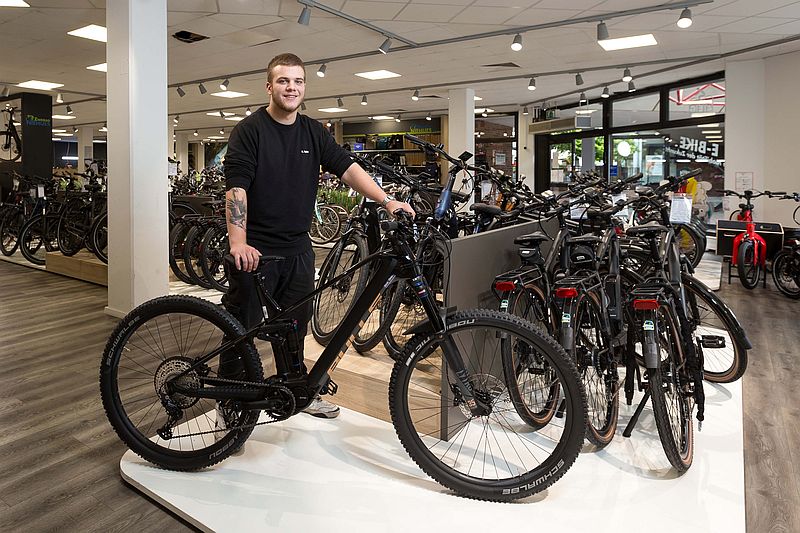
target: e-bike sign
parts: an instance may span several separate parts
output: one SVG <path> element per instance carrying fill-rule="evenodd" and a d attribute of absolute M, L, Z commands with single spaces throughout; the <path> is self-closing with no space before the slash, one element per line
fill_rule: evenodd
<path fill-rule="evenodd" d="M 716 160 L 724 157 L 723 150 L 723 145 L 720 143 L 681 136 L 677 146 L 670 146 L 666 147 L 665 151 L 680 158 L 697 159 L 708 159 L 709 162 L 716 163 Z"/>

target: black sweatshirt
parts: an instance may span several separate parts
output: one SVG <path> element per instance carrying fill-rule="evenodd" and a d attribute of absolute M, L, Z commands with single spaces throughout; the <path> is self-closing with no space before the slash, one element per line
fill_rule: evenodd
<path fill-rule="evenodd" d="M 319 122 L 298 113 L 295 124 L 286 125 L 276 122 L 263 107 L 238 123 L 231 133 L 224 162 L 226 189 L 241 188 L 247 192 L 247 243 L 265 254 L 288 256 L 300 254 L 312 248 L 308 234 L 314 210 L 320 167 L 341 177 L 353 162 L 348 152 L 341 148 Z"/>

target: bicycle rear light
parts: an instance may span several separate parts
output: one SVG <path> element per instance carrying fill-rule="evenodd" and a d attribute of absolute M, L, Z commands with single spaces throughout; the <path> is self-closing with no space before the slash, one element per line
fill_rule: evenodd
<path fill-rule="evenodd" d="M 506 292 L 511 291 L 515 289 L 515 283 L 512 281 L 497 281 L 494 286 L 496 290 L 502 292 Z"/>
<path fill-rule="evenodd" d="M 572 287 L 563 287 L 555 289 L 555 297 L 564 299 L 569 298 L 573 298 L 577 296 L 578 292 L 576 288 Z"/>
<path fill-rule="evenodd" d="M 633 305 L 634 309 L 639 310 L 654 310 L 658 309 L 660 305 L 658 300 L 652 299 L 638 299 L 633 301 Z"/>

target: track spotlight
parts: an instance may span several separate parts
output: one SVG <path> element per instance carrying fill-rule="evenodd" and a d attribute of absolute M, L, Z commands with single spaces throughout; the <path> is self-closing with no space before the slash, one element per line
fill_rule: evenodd
<path fill-rule="evenodd" d="M 481 116 L 485 118 L 486 117 L 488 117 L 488 114 L 486 110 L 484 108 L 484 110 L 481 114 Z"/>
<path fill-rule="evenodd" d="M 197 137 L 199 134 L 198 130 L 194 130 L 193 135 L 193 136 Z"/>
<path fill-rule="evenodd" d="M 516 34 L 510 46 L 513 51 L 518 51 L 522 50 L 522 39 L 521 34 Z"/>
<path fill-rule="evenodd" d="M 390 48 L 392 43 L 392 39 L 388 37 L 383 41 L 383 42 L 378 48 L 378 49 L 381 53 L 386 54 L 390 51 Z"/>
<path fill-rule="evenodd" d="M 426 121 L 431 121 L 432 119 L 430 111 L 426 116 L 426 118 L 425 116 Z"/>
<path fill-rule="evenodd" d="M 4 97 L 8 97 L 10 95 L 10 91 L 8 87 L 6 86 L 5 85 L 1 93 L 0 92 L 0 96 Z"/>
<path fill-rule="evenodd" d="M 222 118 L 226 117 L 225 116 L 223 110 L 220 109 L 218 112 L 219 116 Z"/>
<path fill-rule="evenodd" d="M 692 19 L 691 10 L 687 7 L 683 9 L 677 22 L 677 27 L 684 29 L 689 28 L 693 23 Z"/>
<path fill-rule="evenodd" d="M 309 6 L 304 6 L 302 11 L 299 17 L 297 22 L 302 25 L 307 26 L 309 25 L 311 13 Z"/>
<path fill-rule="evenodd" d="M 198 86 L 198 87 L 200 94 L 206 94 L 207 92 L 207 90 L 203 84 L 204 83 L 200 83 Z"/>
<path fill-rule="evenodd" d="M 301 102 L 301 110 L 304 111 L 307 109 L 306 104 L 303 102 Z"/>
<path fill-rule="evenodd" d="M 399 123 L 400 121 L 401 123 L 401 116 L 399 113 L 395 118 L 395 122 Z"/>
<path fill-rule="evenodd" d="M 220 82 L 220 89 L 223 91 L 227 91 L 230 83 L 229 79 L 226 78 L 221 84 Z"/>
<path fill-rule="evenodd" d="M 58 93 L 56 99 L 56 103 L 60 104 L 63 103 L 63 97 L 62 93 Z"/>
<path fill-rule="evenodd" d="M 340 96 L 338 99 L 337 97 L 337 107 L 341 109 L 345 105 L 343 104 L 343 100 Z"/>
<path fill-rule="evenodd" d="M 530 79 L 528 85 L 528 90 L 532 91 L 536 89 L 535 78 L 533 77 L 531 78 Z"/>
<path fill-rule="evenodd" d="M 628 92 L 634 92 L 636 89 L 633 81 L 630 81 L 628 84 Z"/>
<path fill-rule="evenodd" d="M 178 87 L 177 86 L 176 91 L 179 96 L 180 97 L 184 97 L 186 93 L 185 92 L 182 88 L 183 87 Z"/>
<path fill-rule="evenodd" d="M 606 25 L 603 21 L 600 21 L 597 26 L 597 41 L 603 41 L 609 39 L 609 34 L 608 29 Z"/>
<path fill-rule="evenodd" d="M 326 74 L 326 68 L 327 70 L 326 64 L 322 64 L 316 73 L 317 77 L 324 78 Z"/>
<path fill-rule="evenodd" d="M 602 98 L 608 98 L 610 97 L 610 93 L 608 87 L 607 85 L 606 88 L 605 86 L 601 95 Z"/>
<path fill-rule="evenodd" d="M 579 98 L 579 102 L 580 104 L 584 104 L 588 102 L 587 98 L 586 97 L 585 92 L 581 92 Z"/>
<path fill-rule="evenodd" d="M 575 82 L 578 86 L 583 84 L 584 82 L 581 73 L 577 73 L 575 77 Z"/>
<path fill-rule="evenodd" d="M 416 89 L 413 93 L 411 99 L 414 101 L 418 101 L 420 96 L 420 92 L 419 89 Z"/>
<path fill-rule="evenodd" d="M 326 124 L 326 125 L 329 129 L 332 125 L 332 124 L 329 119 Z"/>
<path fill-rule="evenodd" d="M 361 105 L 365 105 L 364 106 L 368 105 L 368 101 L 367 96 L 365 93 L 362 97 L 361 101 Z"/>
<path fill-rule="evenodd" d="M 175 115 L 174 119 L 173 117 L 173 122 L 174 124 L 178 124 L 180 119 L 179 115 Z"/>
<path fill-rule="evenodd" d="M 625 68 L 622 79 L 623 82 L 630 82 L 633 78 L 631 74 L 630 68 Z"/>
<path fill-rule="evenodd" d="M 250 116 L 252 113 L 251 108 L 249 107 L 247 107 L 245 113 L 246 116 Z"/>
<path fill-rule="evenodd" d="M 529 115 L 529 111 L 527 106 L 523 107 L 522 115 L 525 116 Z"/>
<path fill-rule="evenodd" d="M 224 135 L 224 128 L 221 128 L 219 131 L 220 136 L 221 135 Z"/>
<path fill-rule="evenodd" d="M 68 115 L 70 115 L 74 114 L 74 112 L 70 105 L 67 105 L 66 107 L 66 111 Z M 6 89 L 7 91 L 7 88 Z"/>

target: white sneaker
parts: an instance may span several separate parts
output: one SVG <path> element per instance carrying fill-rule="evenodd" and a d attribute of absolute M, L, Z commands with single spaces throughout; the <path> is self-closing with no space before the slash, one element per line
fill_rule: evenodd
<path fill-rule="evenodd" d="M 338 417 L 340 413 L 340 410 L 338 406 L 321 398 L 320 396 L 316 396 L 312 401 L 302 412 L 316 417 L 332 419 Z"/>
<path fill-rule="evenodd" d="M 227 430 L 227 423 L 225 414 L 221 402 L 217 402 L 215 410 L 216 414 L 214 426 L 215 433 L 214 434 L 215 442 L 221 439 L 226 434 L 219 430 Z M 231 454 L 235 456 L 243 455 L 245 447 L 243 443 L 238 449 Z"/>

